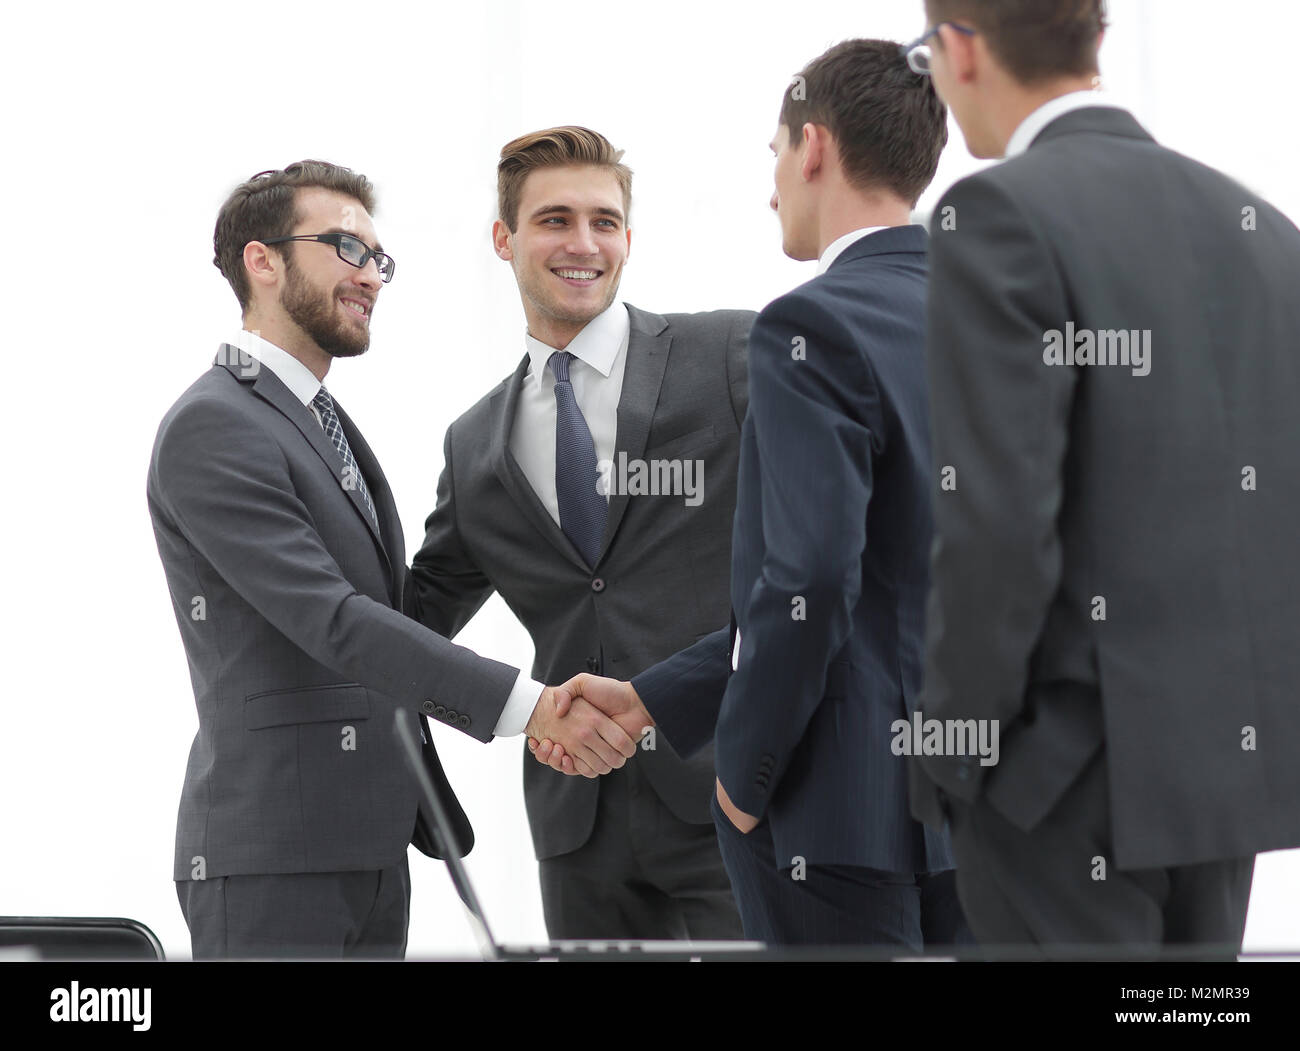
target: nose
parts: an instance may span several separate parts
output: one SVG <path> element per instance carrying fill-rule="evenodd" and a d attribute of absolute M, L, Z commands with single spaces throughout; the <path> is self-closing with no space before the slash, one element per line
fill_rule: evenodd
<path fill-rule="evenodd" d="M 354 268 L 355 272 L 352 276 L 355 283 L 367 289 L 377 293 L 383 282 L 379 270 L 377 261 L 373 256 L 362 268 Z"/>
<path fill-rule="evenodd" d="M 589 227 L 584 224 L 574 224 L 566 249 L 570 255 L 587 256 L 595 255 L 598 251 L 598 245 Z"/>

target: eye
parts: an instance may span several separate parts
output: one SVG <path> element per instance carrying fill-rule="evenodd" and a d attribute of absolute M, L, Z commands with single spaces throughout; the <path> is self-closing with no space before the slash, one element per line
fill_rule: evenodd
<path fill-rule="evenodd" d="M 611 228 L 617 228 L 618 223 L 614 220 L 607 218 L 603 218 L 597 221 L 600 223 L 608 224 Z"/>

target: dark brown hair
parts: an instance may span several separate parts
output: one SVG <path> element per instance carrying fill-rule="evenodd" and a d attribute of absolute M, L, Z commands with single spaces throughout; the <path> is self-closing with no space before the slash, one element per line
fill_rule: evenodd
<path fill-rule="evenodd" d="M 914 205 L 933 178 L 947 138 L 947 114 L 928 77 L 914 73 L 908 65 L 897 42 L 872 39 L 845 40 L 809 63 L 786 90 L 779 121 L 788 129 L 791 143 L 797 145 L 806 122 L 826 127 L 834 139 L 847 179 L 861 189 L 884 187 Z"/>
<path fill-rule="evenodd" d="M 319 188 L 341 193 L 356 199 L 367 212 L 374 212 L 374 187 L 365 176 L 343 167 L 319 160 L 304 160 L 288 165 L 285 169 L 262 172 L 242 183 L 233 190 L 220 209 L 214 233 L 214 263 L 231 284 L 242 310 L 246 311 L 252 295 L 243 261 L 243 250 L 250 241 L 261 241 L 290 234 L 297 221 L 295 204 L 296 190 L 304 188 Z M 283 250 L 291 248 L 290 242 L 275 247 Z M 286 261 L 292 257 L 285 251 Z"/>
<path fill-rule="evenodd" d="M 620 162 L 624 151 L 615 149 L 605 137 L 587 128 L 578 126 L 562 126 L 526 134 L 511 141 L 502 148 L 498 168 L 498 215 L 512 233 L 518 228 L 518 215 L 524 183 L 531 172 L 544 167 L 591 165 L 609 169 L 617 178 L 624 197 L 624 223 L 629 224 L 632 170 Z"/>
<path fill-rule="evenodd" d="M 1096 54 L 1100 35 L 1107 25 L 1105 0 L 925 0 L 926 11 L 932 25 L 945 21 L 969 23 L 984 36 L 989 50 L 999 63 L 1020 83 L 1029 85 L 1069 75 L 1080 76 L 1097 72 Z"/>

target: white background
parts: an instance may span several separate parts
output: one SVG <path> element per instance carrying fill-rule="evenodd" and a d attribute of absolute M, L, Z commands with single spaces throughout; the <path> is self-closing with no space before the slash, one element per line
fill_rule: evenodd
<path fill-rule="evenodd" d="M 518 133 L 558 124 L 587 124 L 612 139 L 634 171 L 633 245 L 621 295 L 654 312 L 760 306 L 814 273 L 780 255 L 768 146 L 789 77 L 832 44 L 853 36 L 912 40 L 925 26 L 920 0 L 576 5 L 491 0 L 481 6 L 258 2 L 189 5 L 136 3 L 26 5 L 5 10 L 3 203 L 4 471 L 2 644 L 4 716 L 0 745 L 0 913 L 34 915 L 126 915 L 149 924 L 173 959 L 190 955 L 171 876 L 176 808 L 196 716 L 185 659 L 148 520 L 143 485 L 157 422 L 240 323 L 234 296 L 211 262 L 215 213 L 230 188 L 253 173 L 312 156 L 364 171 L 378 186 L 377 228 L 399 271 L 378 302 L 370 353 L 332 368 L 328 384 L 375 448 L 396 494 L 412 555 L 432 507 L 445 427 L 522 357 L 523 317 L 510 269 L 490 252 L 498 149 Z M 1164 143 L 1227 171 L 1295 217 L 1300 216 L 1294 77 L 1286 44 L 1300 31 L 1296 8 L 1267 0 L 1116 0 L 1101 60 L 1107 87 Z M 500 938 L 519 941 L 546 936 L 522 799 L 519 740 L 484 745 L 437 725 L 439 751 L 479 835 L 469 865 Z M 409 956 L 471 954 L 475 945 L 442 866 L 411 850 L 413 893 Z M 1259 860 L 1245 948 L 1300 948 L 1297 854 L 1290 851 Z M 458 640 L 492 657 L 530 667 L 531 641 L 495 597 Z M 924 212 L 954 180 L 976 168 L 956 126 Z"/>

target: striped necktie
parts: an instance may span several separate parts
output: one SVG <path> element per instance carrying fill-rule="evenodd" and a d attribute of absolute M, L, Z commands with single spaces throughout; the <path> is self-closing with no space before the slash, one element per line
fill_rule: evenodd
<path fill-rule="evenodd" d="M 358 489 L 377 529 L 378 527 L 377 515 L 363 475 L 353 455 L 334 407 L 331 395 L 323 385 L 311 402 L 319 413 L 324 431 L 340 455 L 344 465 L 341 481 L 344 489 Z"/>

